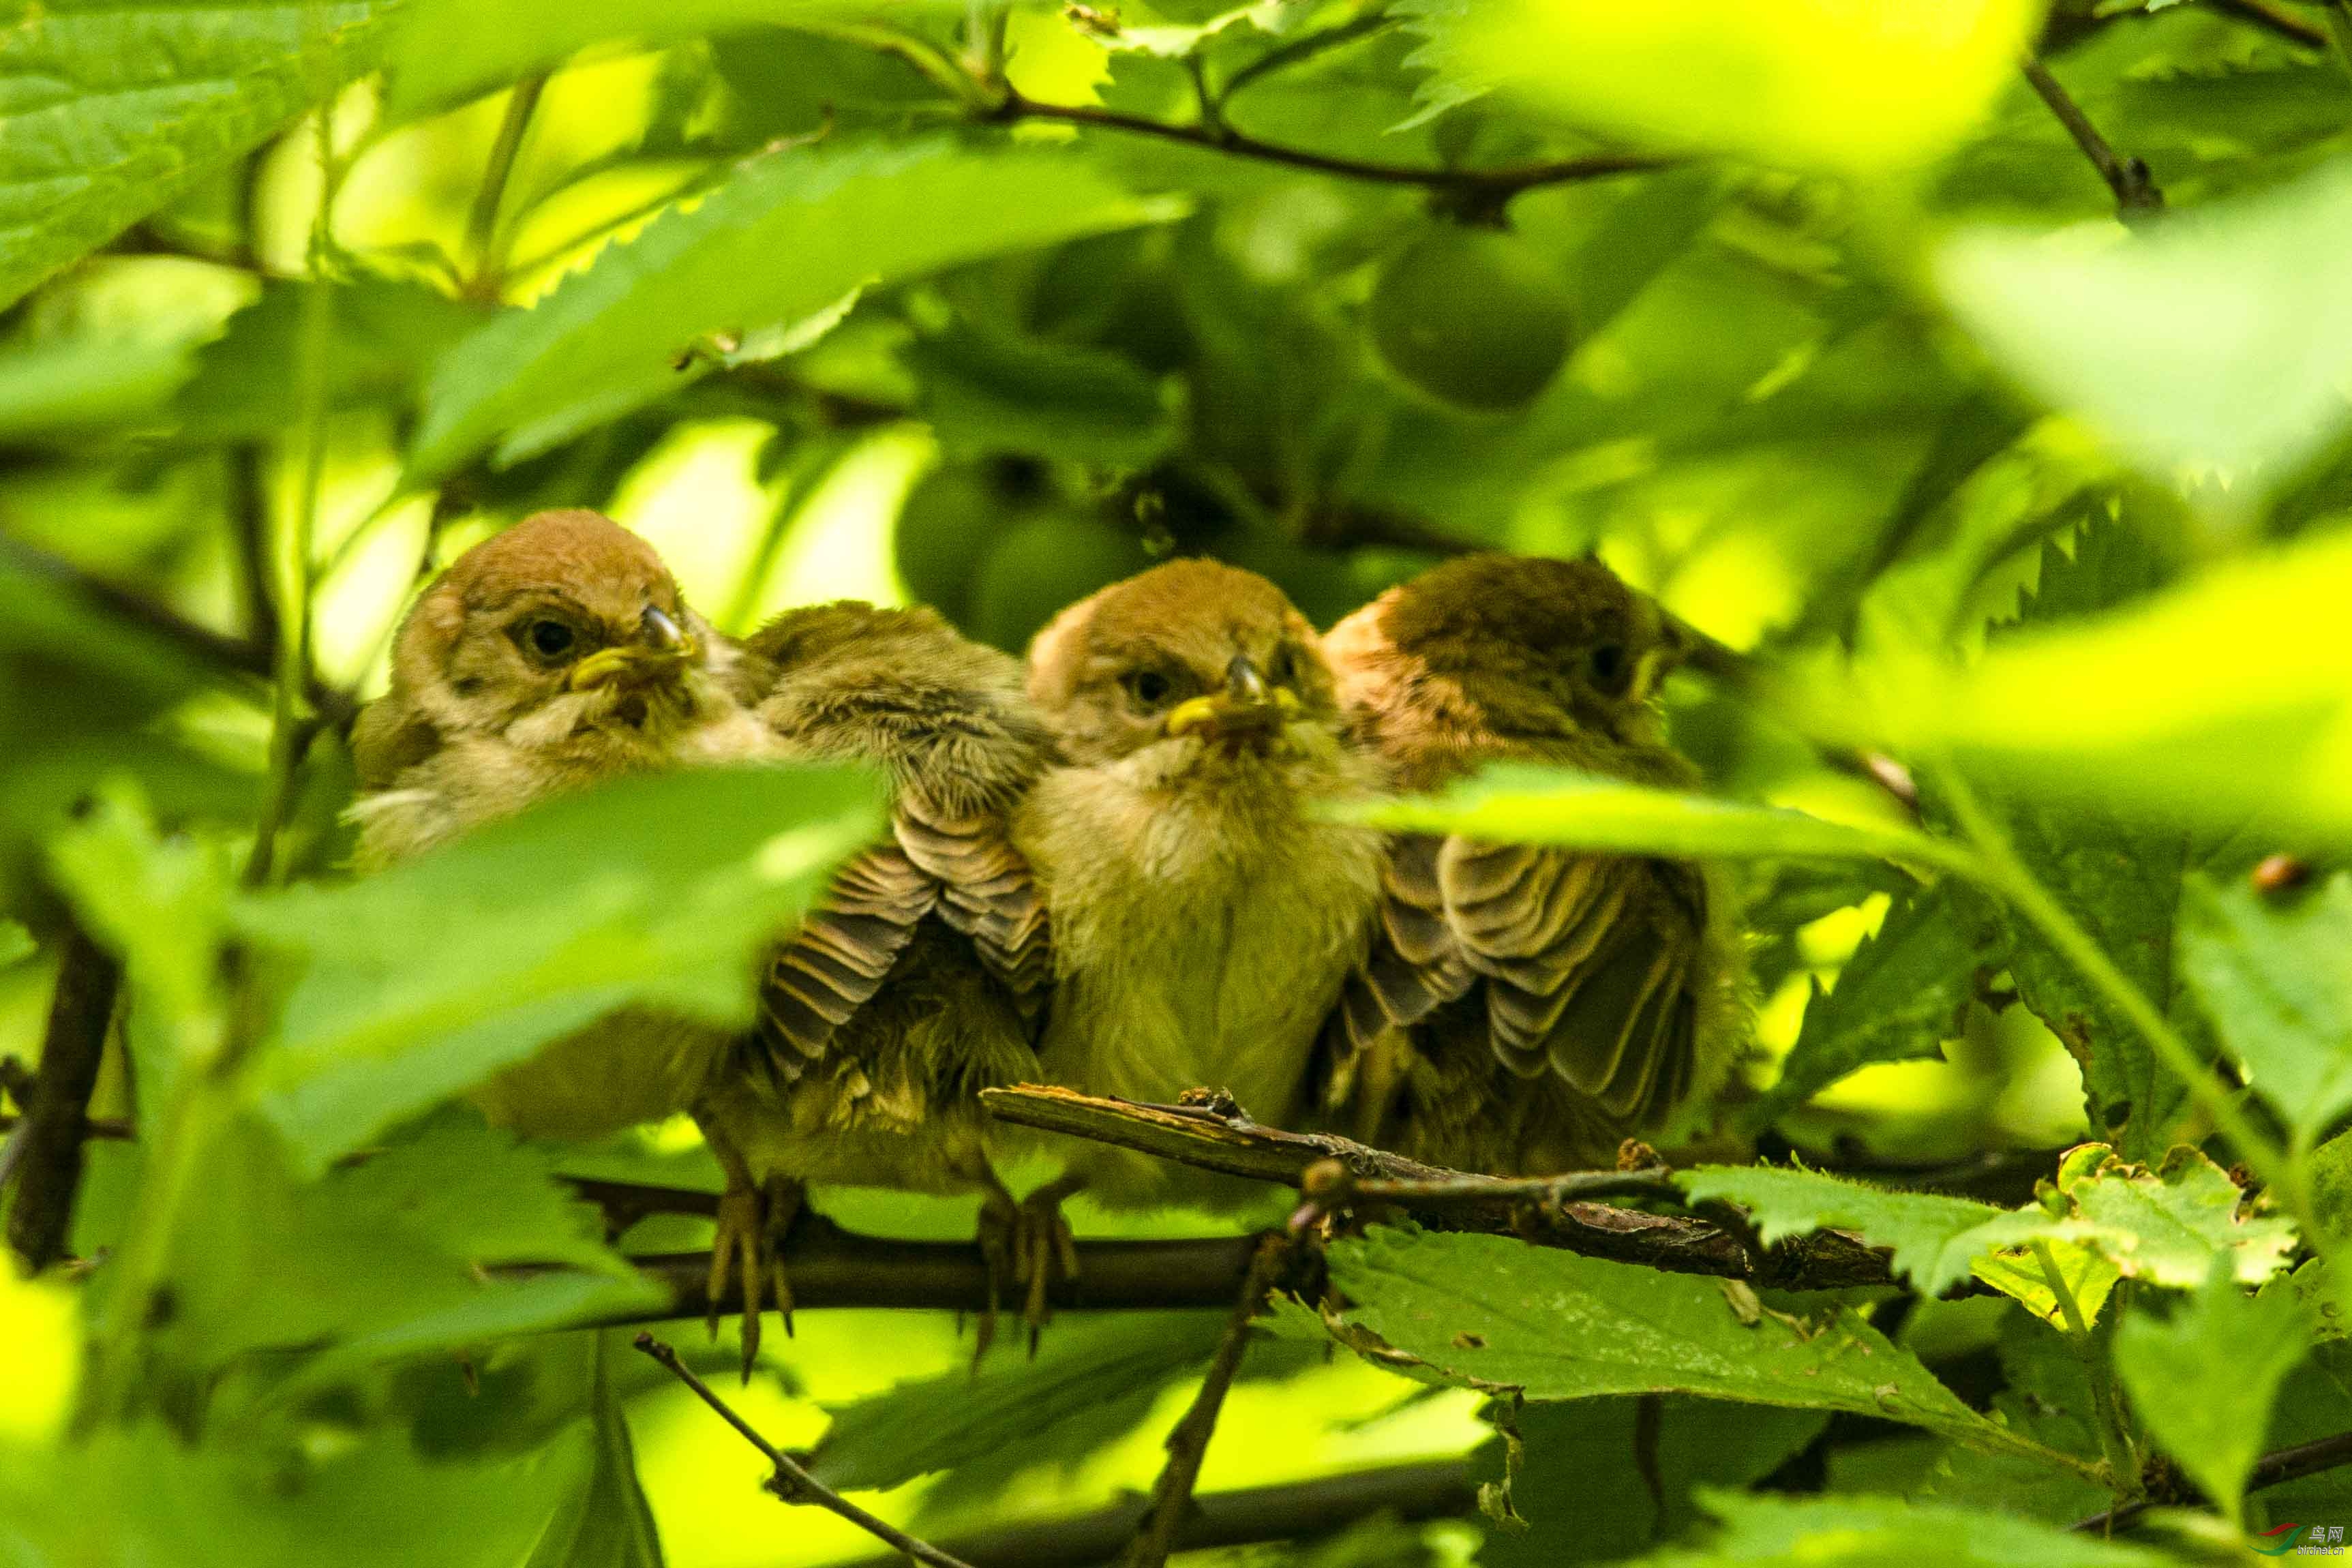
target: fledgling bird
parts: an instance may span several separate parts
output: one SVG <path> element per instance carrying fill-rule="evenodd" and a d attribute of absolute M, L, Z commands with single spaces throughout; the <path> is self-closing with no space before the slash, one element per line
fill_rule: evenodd
<path fill-rule="evenodd" d="M 812 1181 L 985 1194 L 982 1238 L 993 1274 L 1022 1277 L 1046 1261 L 985 1155 L 978 1089 L 1038 1076 L 1032 1043 L 1052 978 L 1045 910 L 1027 867 L 1010 843 L 1010 815 L 1054 753 L 1028 700 L 1018 660 L 963 638 L 934 612 L 845 602 L 788 611 L 747 641 L 742 692 L 786 759 L 864 763 L 885 770 L 893 787 L 890 837 L 855 857 L 770 965 L 759 1031 L 714 1078 L 697 1111 L 729 1180 L 710 1279 L 714 1314 L 733 1276 L 742 1293 L 746 1366 L 756 1349 L 761 1291 L 771 1289 L 789 1327 L 792 1296 L 776 1254 Z M 984 1352 L 995 1291 L 982 1319 Z"/>
<path fill-rule="evenodd" d="M 1499 1173 L 1542 1173 L 1612 1163 L 1623 1137 L 1654 1131 L 1725 1073 L 1746 1031 L 1745 963 L 1727 878 L 1709 863 L 1401 834 L 1387 858 L 1379 937 L 1331 1022 L 1332 1093 L 1346 1100 L 1359 1133 L 1428 1163 Z M 1654 697 L 1664 676 L 1689 650 L 1685 630 L 1600 563 L 1479 554 L 1447 563 L 1386 594 L 1336 626 L 1323 641 L 1347 709 L 1403 791 L 1431 791 L 1493 762 L 1538 762 L 1667 789 L 1692 785 L 1696 770 L 1668 743 Z"/>
<path fill-rule="evenodd" d="M 1344 979 L 1364 953 L 1379 894 L 1382 841 L 1377 833 L 1322 817 L 1320 804 L 1377 790 L 1381 770 L 1347 740 L 1333 680 L 1313 628 L 1271 581 L 1209 560 L 1177 560 L 1114 584 L 1062 612 L 1032 643 L 1029 688 L 1067 761 L 1042 777 L 1015 818 L 1015 842 L 1037 870 L 1055 931 L 1055 998 L 1038 1057 L 1049 1079 L 1093 1093 L 1165 1102 L 1195 1087 L 1223 1088 L 1259 1120 L 1282 1125 L 1303 1106 L 1311 1047 Z M 1041 1193 L 1049 1202 L 1082 1185 L 1111 1207 L 1245 1201 L 1250 1187 L 1098 1145 L 1073 1158 L 1065 1177 Z"/>
<path fill-rule="evenodd" d="M 541 511 L 465 552 L 415 601 L 395 637 L 391 688 L 360 714 L 352 742 L 362 795 L 351 810 L 361 832 L 354 862 L 364 871 L 404 859 L 552 796 L 619 776 L 681 765 L 745 762 L 774 755 L 772 735 L 733 697 L 739 655 L 685 604 L 667 568 L 646 542 L 593 510 Z M 556 1041 L 480 1085 L 472 1096 L 491 1121 L 530 1137 L 591 1139 L 686 1110 L 727 1037 L 687 1019 L 629 1008 Z"/>

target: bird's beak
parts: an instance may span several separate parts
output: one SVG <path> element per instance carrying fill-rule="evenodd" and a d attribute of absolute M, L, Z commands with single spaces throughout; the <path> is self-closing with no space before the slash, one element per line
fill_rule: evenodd
<path fill-rule="evenodd" d="M 572 669 L 567 682 L 572 690 L 585 690 L 603 686 L 642 687 L 671 679 L 699 655 L 698 641 L 659 608 L 647 607 L 642 615 L 638 640 L 601 649 L 583 658 Z"/>
<path fill-rule="evenodd" d="M 1661 679 L 1675 668 L 1687 667 L 1717 681 L 1741 689 L 1752 684 L 1756 674 L 1752 659 L 1662 608 L 1662 656 L 1656 679 Z"/>
<path fill-rule="evenodd" d="M 1163 734 L 1173 737 L 1199 731 L 1208 737 L 1236 742 L 1250 739 L 1262 744 L 1276 735 L 1300 707 L 1297 696 L 1286 689 L 1270 687 L 1255 663 L 1244 655 L 1236 655 L 1228 665 L 1226 686 L 1222 691 L 1188 700 L 1170 711 L 1163 722 Z"/>

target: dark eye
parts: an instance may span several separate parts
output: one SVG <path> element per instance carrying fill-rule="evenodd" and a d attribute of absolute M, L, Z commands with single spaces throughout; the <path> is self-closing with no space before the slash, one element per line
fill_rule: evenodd
<path fill-rule="evenodd" d="M 1171 692 L 1171 683 L 1167 676 L 1159 671 L 1145 670 L 1130 673 L 1123 679 L 1123 684 L 1134 701 L 1145 709 L 1156 708 L 1166 701 Z"/>
<path fill-rule="evenodd" d="M 570 651 L 575 644 L 575 635 L 572 629 L 562 622 L 551 619 L 541 619 L 530 624 L 525 634 L 530 648 L 543 658 L 556 658 Z"/>
<path fill-rule="evenodd" d="M 1622 645 L 1609 643 L 1593 647 L 1589 658 L 1591 677 L 1596 689 L 1605 695 L 1613 696 L 1622 694 L 1629 684 L 1632 666 Z"/>
<path fill-rule="evenodd" d="M 1269 680 L 1275 685 L 1288 686 L 1294 683 L 1297 673 L 1297 662 L 1293 650 L 1284 646 L 1276 652 L 1269 663 L 1267 673 Z"/>

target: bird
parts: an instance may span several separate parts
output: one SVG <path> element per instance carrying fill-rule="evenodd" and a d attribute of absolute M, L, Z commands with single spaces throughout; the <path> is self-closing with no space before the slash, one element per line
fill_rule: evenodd
<path fill-rule="evenodd" d="M 422 593 L 395 634 L 389 689 L 364 708 L 353 724 L 352 751 L 361 795 L 348 814 L 359 828 L 353 867 L 364 873 L 406 860 L 541 801 L 614 778 L 679 766 L 764 761 L 777 752 L 772 733 L 736 697 L 742 656 L 686 604 L 672 575 L 652 546 L 602 513 L 579 509 L 541 511 L 464 552 Z M 687 1109 L 730 1039 L 728 1031 L 650 1009 L 626 1008 L 551 1043 L 478 1085 L 469 1096 L 490 1121 L 527 1138 L 589 1140 Z"/>
<path fill-rule="evenodd" d="M 1374 795 L 1383 782 L 1378 759 L 1352 742 L 1314 627 L 1268 579 L 1208 558 L 1167 561 L 1066 608 L 1035 637 L 1029 651 L 1029 690 L 1065 758 L 1042 774 L 1014 816 L 1014 844 L 1035 869 L 1054 932 L 1055 994 L 1038 1058 L 1048 1080 L 1095 1094 L 1167 1102 L 1195 1088 L 1221 1089 L 1258 1120 L 1278 1124 L 1305 1107 L 1307 1071 L 1319 1028 L 1369 942 L 1380 894 L 1382 836 L 1325 814 L 1326 804 Z M 1255 1188 L 1107 1147 L 1091 1145 L 1029 1201 L 1054 1203 L 1082 1188 L 1108 1208 L 1237 1207 Z"/>
<path fill-rule="evenodd" d="M 1502 1174 L 1541 1174 L 1615 1163 L 1624 1138 L 1654 1133 L 1720 1080 L 1746 1038 L 1747 972 L 1732 888 L 1722 867 L 1706 862 L 1406 833 L 1393 838 L 1384 868 L 1378 934 L 1332 1016 L 1318 1071 L 1327 1109 L 1342 1108 L 1360 1135 L 1429 1164 Z M 1695 634 L 1593 558 L 1559 560 L 1479 552 L 1448 561 L 1387 592 L 1334 626 L 1322 643 L 1357 734 L 1383 758 L 1399 790 L 1426 793 L 1496 762 L 1547 763 L 1641 784 L 1679 790 L 1697 783 L 1696 769 L 1670 745 L 1655 697 L 1667 672 L 1696 650 Z"/>
<path fill-rule="evenodd" d="M 813 1181 L 940 1194 L 977 1190 L 984 1194 L 980 1239 L 992 1276 L 975 1353 L 987 1353 L 1000 1278 L 1022 1279 L 1040 1303 L 1050 1263 L 1076 1269 L 1066 1237 L 1040 1237 L 990 1165 L 978 1090 L 1037 1077 L 1034 1043 L 1053 979 L 1047 917 L 1039 887 L 1009 839 L 1012 812 L 1055 754 L 1050 736 L 1029 703 L 1019 660 L 964 638 L 934 611 L 843 601 L 786 611 L 747 639 L 740 695 L 786 760 L 868 764 L 887 774 L 892 801 L 888 837 L 854 857 L 768 964 L 758 1027 L 713 1077 L 695 1111 L 728 1179 L 709 1284 L 713 1321 L 731 1285 L 740 1289 L 745 1366 L 756 1353 L 763 1290 L 777 1302 L 789 1331 L 792 1291 L 778 1254 Z"/>

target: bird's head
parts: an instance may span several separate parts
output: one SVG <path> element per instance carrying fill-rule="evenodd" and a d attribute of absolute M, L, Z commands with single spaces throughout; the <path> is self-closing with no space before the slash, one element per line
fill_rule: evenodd
<path fill-rule="evenodd" d="M 394 686 L 444 732 L 504 732 L 523 741 L 561 742 L 585 729 L 616 728 L 641 732 L 692 717 L 704 703 L 717 638 L 682 602 L 677 584 L 653 548 L 598 512 L 572 510 L 540 512 L 463 553 L 421 596 L 404 623 L 394 650 Z"/>
<path fill-rule="evenodd" d="M 938 613 L 927 607 L 890 608 L 847 600 L 788 609 L 748 639 L 746 648 L 756 674 L 755 711 L 792 754 L 824 760 L 867 763 L 887 768 L 899 789 L 913 791 L 936 810 L 959 817 L 1007 807 L 1053 756 L 1050 739 L 1029 704 L 1018 659 L 962 637 Z"/>
<path fill-rule="evenodd" d="M 1065 610 L 1037 636 L 1030 650 L 1029 692 L 1071 761 L 1081 765 L 1118 760 L 1165 746 L 1171 768 L 1180 772 L 1201 761 L 1280 758 L 1318 732 L 1337 733 L 1339 718 L 1334 682 L 1311 626 L 1274 584 L 1253 573 L 1203 559 L 1169 562 L 1099 591 Z"/>
<path fill-rule="evenodd" d="M 1385 594 L 1334 627 L 1324 646 L 1339 670 L 1351 704 L 1367 700 L 1366 687 L 1406 670 L 1415 685 L 1444 693 L 1465 723 L 1475 723 L 1502 739 L 1536 743 L 1599 740 L 1638 750 L 1663 744 L 1655 698 L 1667 674 L 1694 651 L 1693 633 L 1646 595 L 1629 588 L 1601 562 L 1475 553 L 1445 563 Z"/>

